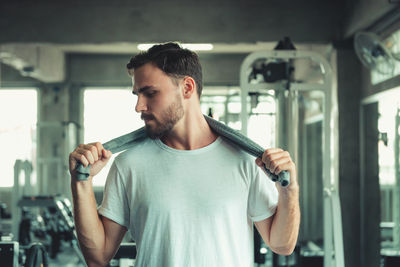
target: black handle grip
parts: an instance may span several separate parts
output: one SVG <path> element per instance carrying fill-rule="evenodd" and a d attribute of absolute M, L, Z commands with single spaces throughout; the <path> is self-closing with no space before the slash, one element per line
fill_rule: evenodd
<path fill-rule="evenodd" d="M 290 183 L 290 175 L 288 171 L 283 171 L 277 175 L 274 174 L 269 171 L 264 164 L 264 169 L 270 177 L 272 181 L 280 183 L 282 187 L 287 187 Z"/>

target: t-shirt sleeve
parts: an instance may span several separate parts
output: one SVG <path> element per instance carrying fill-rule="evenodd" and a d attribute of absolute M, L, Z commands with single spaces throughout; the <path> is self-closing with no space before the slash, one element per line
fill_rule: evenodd
<path fill-rule="evenodd" d="M 255 166 L 252 173 L 253 174 L 251 180 L 248 201 L 248 214 L 249 218 L 253 221 L 260 221 L 272 216 L 275 212 L 277 206 L 278 200 L 278 192 L 274 182 L 261 170 L 261 168 L 256 165 Z"/>
<path fill-rule="evenodd" d="M 108 174 L 104 190 L 102 204 L 99 206 L 98 211 L 99 214 L 129 229 L 129 216 L 130 212 L 124 183 L 122 178 L 114 161 L 112 165 Z"/>

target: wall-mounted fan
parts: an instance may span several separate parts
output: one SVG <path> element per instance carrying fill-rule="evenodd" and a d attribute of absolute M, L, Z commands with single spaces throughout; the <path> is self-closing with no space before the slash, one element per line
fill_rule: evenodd
<path fill-rule="evenodd" d="M 400 59 L 400 54 L 392 53 L 391 50 L 394 44 L 390 39 L 384 44 L 377 35 L 373 33 L 369 32 L 359 32 L 355 34 L 354 43 L 354 47 L 357 55 L 364 66 L 371 70 L 374 70 L 380 73 L 385 74 L 393 74 L 395 66 L 395 61 Z"/>

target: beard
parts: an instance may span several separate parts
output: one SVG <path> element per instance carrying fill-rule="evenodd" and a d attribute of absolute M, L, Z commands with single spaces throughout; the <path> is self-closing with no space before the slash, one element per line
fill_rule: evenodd
<path fill-rule="evenodd" d="M 147 135 L 152 139 L 162 138 L 170 133 L 177 122 L 183 117 L 184 113 L 182 102 L 179 98 L 176 98 L 176 101 L 170 104 L 162 114 L 160 120 L 151 115 L 142 115 L 142 119 L 145 118 L 151 119 L 155 125 L 152 126 L 147 123 L 145 127 Z"/>

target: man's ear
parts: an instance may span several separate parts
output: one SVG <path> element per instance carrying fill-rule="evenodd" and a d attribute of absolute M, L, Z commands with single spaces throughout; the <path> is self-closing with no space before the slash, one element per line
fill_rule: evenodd
<path fill-rule="evenodd" d="M 193 78 L 189 76 L 185 76 L 182 82 L 183 82 L 183 97 L 186 99 L 188 99 L 192 97 L 192 95 L 196 95 L 196 84 Z"/>

